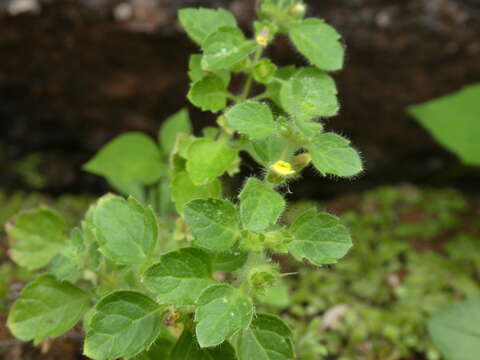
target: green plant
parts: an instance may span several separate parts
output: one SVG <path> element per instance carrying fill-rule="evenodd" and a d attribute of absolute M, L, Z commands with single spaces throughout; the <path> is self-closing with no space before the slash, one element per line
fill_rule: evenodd
<path fill-rule="evenodd" d="M 104 176 L 121 193 L 130 195 L 127 199 L 109 193 L 91 206 L 80 226 L 70 231 L 60 215 L 44 207 L 18 215 L 7 226 L 13 260 L 33 271 L 47 269 L 36 280 L 26 286 L 11 309 L 7 325 L 16 337 L 38 343 L 66 332 L 82 319 L 85 334 L 84 355 L 96 360 L 123 358 L 150 359 L 161 357 L 172 359 L 292 359 L 294 355 L 290 329 L 279 317 L 255 311 L 254 300 L 281 281 L 280 267 L 272 261 L 271 254 L 288 252 L 299 261 L 305 260 L 317 266 L 334 263 L 345 255 L 352 245 L 349 232 L 337 217 L 309 208 L 290 223 L 280 220 L 286 206 L 283 193 L 311 162 L 322 175 L 351 177 L 363 170 L 360 158 L 347 139 L 324 130 L 318 119 L 334 116 L 339 108 L 335 83 L 327 72 L 342 69 L 344 49 L 337 32 L 320 19 L 304 18 L 305 4 L 290 0 L 263 0 L 260 5 L 253 40 L 247 39 L 228 10 L 182 9 L 178 16 L 187 33 L 201 48 L 202 54 L 191 55 L 188 73 L 192 82 L 188 97 L 191 103 L 203 110 L 216 113 L 218 128 L 205 128 L 202 137 L 193 136 L 187 111 L 182 110 L 168 119 L 160 129 L 158 144 L 141 133 L 128 133 L 113 140 L 85 165 L 85 170 Z M 277 35 L 288 35 L 293 44 L 313 66 L 279 68 L 262 54 Z M 260 164 L 259 175 L 246 178 L 235 202 L 222 195 L 221 176 L 226 173 L 232 176 L 239 172 L 241 151 L 247 152 Z M 231 76 L 244 77 L 243 89 L 236 91 L 230 84 Z M 265 90 L 253 93 L 255 82 Z M 179 216 L 175 217 L 169 193 Z"/>

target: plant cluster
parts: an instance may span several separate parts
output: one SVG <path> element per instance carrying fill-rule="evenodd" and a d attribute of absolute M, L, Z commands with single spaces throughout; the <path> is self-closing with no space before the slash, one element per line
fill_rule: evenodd
<path fill-rule="evenodd" d="M 335 82 L 328 73 L 343 68 L 344 50 L 339 34 L 323 20 L 305 17 L 305 5 L 299 0 L 265 0 L 260 2 L 251 40 L 245 36 L 231 13 L 223 9 L 190 8 L 179 11 L 180 23 L 202 52 L 190 57 L 188 74 L 192 82 L 187 99 L 200 109 L 215 113 L 218 126 L 203 128 L 203 136 L 194 136 L 187 110 L 181 110 L 162 124 L 157 143 L 142 133 L 128 133 L 111 141 L 84 166 L 86 170 L 105 177 L 114 188 L 127 197 L 110 194 L 103 196 L 90 207 L 79 227 L 70 230 L 59 214 L 47 208 L 21 213 L 7 224 L 11 257 L 20 266 L 43 273 L 24 288 L 8 315 L 8 327 L 17 338 L 37 343 L 60 336 L 82 320 L 85 333 L 84 355 L 95 360 L 128 359 L 291 359 L 295 357 L 291 330 L 279 317 L 255 310 L 255 299 L 280 281 L 280 267 L 271 260 L 273 254 L 290 254 L 298 261 L 307 261 L 316 266 L 334 263 L 345 255 L 352 245 L 349 232 L 337 217 L 310 207 L 289 223 L 281 221 L 286 205 L 286 184 L 298 178 L 311 162 L 321 175 L 352 177 L 362 170 L 361 158 L 344 137 L 324 130 L 321 120 L 336 115 L 339 109 Z M 288 36 L 294 46 L 312 65 L 307 67 L 278 67 L 263 54 L 277 36 Z M 232 176 L 239 172 L 241 152 L 246 152 L 260 165 L 259 176 L 246 177 L 236 199 L 226 198 L 219 178 L 225 174 Z M 235 89 L 233 77 L 245 80 L 242 89 Z"/>

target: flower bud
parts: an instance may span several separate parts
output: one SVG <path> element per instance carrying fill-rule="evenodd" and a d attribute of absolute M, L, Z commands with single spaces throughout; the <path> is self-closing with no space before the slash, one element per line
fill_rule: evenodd
<path fill-rule="evenodd" d="M 261 32 L 257 35 L 256 40 L 257 44 L 263 47 L 267 46 L 269 41 L 269 29 L 266 27 L 264 27 Z"/>
<path fill-rule="evenodd" d="M 299 171 L 303 169 L 308 166 L 311 162 L 312 159 L 310 154 L 308 153 L 302 153 L 294 157 L 293 164 L 295 170 Z"/>
<path fill-rule="evenodd" d="M 255 267 L 250 270 L 248 274 L 248 282 L 251 289 L 256 292 L 264 292 L 266 288 L 273 286 L 278 280 L 279 274 L 278 265 L 268 264 Z"/>
<path fill-rule="evenodd" d="M 300 18 L 304 16 L 306 11 L 306 7 L 304 3 L 298 2 L 290 8 L 290 14 L 298 18 Z"/>

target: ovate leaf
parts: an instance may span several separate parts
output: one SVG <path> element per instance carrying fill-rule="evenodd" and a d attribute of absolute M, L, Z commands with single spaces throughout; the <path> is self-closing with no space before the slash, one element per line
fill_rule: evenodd
<path fill-rule="evenodd" d="M 322 70 L 329 71 L 339 70 L 343 67 L 344 53 L 344 48 L 340 41 L 341 37 L 335 29 L 320 19 L 313 18 L 309 18 L 301 21 L 290 28 L 289 33 L 290 38 L 298 51 L 305 56 L 310 63 Z"/>
<path fill-rule="evenodd" d="M 164 304 L 179 305 L 193 305 L 200 294 L 205 288 L 213 284 L 212 273 L 212 266 L 209 254 L 202 250 L 195 248 L 185 248 L 170 252 L 161 256 L 158 262 L 147 269 L 144 280 L 147 288 L 156 295 L 157 301 Z"/>
<path fill-rule="evenodd" d="M 79 321 L 83 314 L 87 310 L 89 298 L 87 294 L 82 290 L 69 283 L 57 281 L 54 277 L 47 275 L 43 275 L 25 287 L 20 294 L 19 298 L 13 305 L 8 316 L 7 325 L 14 336 L 24 341 L 33 340 L 36 344 L 48 338 L 54 338 L 61 335 L 70 329 Z"/>
<path fill-rule="evenodd" d="M 363 167 L 361 159 L 357 151 L 350 146 L 350 141 L 334 133 L 324 133 L 316 137 L 314 143 L 308 146 L 312 159 L 313 164 L 320 173 L 324 175 L 330 174 L 342 177 L 349 177 L 357 174 L 363 170 Z"/>
<path fill-rule="evenodd" d="M 259 232 L 266 229 L 268 227 L 274 225 L 285 208 L 285 201 L 282 196 L 268 185 L 254 177 L 250 177 L 239 195 L 240 201 L 240 216 L 244 229 Z"/>
<path fill-rule="evenodd" d="M 185 219 L 191 232 L 195 238 L 195 243 L 199 246 L 211 250 L 222 251 L 231 248 L 236 242 L 239 232 L 238 220 L 235 206 L 229 200 L 205 199 L 197 199 L 186 204 L 184 209 L 185 215 Z"/>
<path fill-rule="evenodd" d="M 348 229 L 343 225 L 337 217 L 324 213 L 319 213 L 314 209 L 310 209 L 298 217 L 290 227 L 289 230 L 294 239 L 287 245 L 290 252 L 297 260 L 301 261 L 305 258 L 315 265 L 320 266 L 326 264 L 336 263 L 338 259 L 342 258 L 352 246 L 351 238 Z"/>
<path fill-rule="evenodd" d="M 156 244 L 158 235 L 158 227 L 156 217 L 152 210 L 142 205 L 132 198 L 126 200 L 122 197 L 111 195 L 106 195 L 100 199 L 94 209 L 93 220 L 95 227 L 95 234 L 100 244 L 100 250 L 106 257 L 119 264 L 140 264 L 146 261 L 152 254 Z"/>
<path fill-rule="evenodd" d="M 84 346 L 84 354 L 95 360 L 112 360 L 123 357 L 130 358 L 149 348 L 158 336 L 161 330 L 161 318 L 159 314 L 160 306 L 147 296 L 141 293 L 132 291 L 117 291 L 101 299 L 96 306 L 88 326 Z"/>
<path fill-rule="evenodd" d="M 218 346 L 213 348 L 208 348 L 202 349 L 196 341 L 192 332 L 188 329 L 185 328 L 172 351 L 168 360 L 236 360 L 235 350 L 233 348 L 227 341 Z"/>
<path fill-rule="evenodd" d="M 228 123 L 233 129 L 241 134 L 246 135 L 252 139 L 266 137 L 274 134 L 275 130 L 275 124 L 272 112 L 267 104 L 252 100 L 251 100 L 238 104 L 229 109 L 225 114 Z"/>
<path fill-rule="evenodd" d="M 147 184 L 151 184 L 158 180 L 166 171 L 166 167 L 163 161 L 161 152 L 153 140 L 149 137 L 141 133 L 132 132 L 120 136 L 107 143 L 92 159 L 83 166 L 86 171 L 103 176 L 116 182 L 126 184 L 134 183 Z"/>
<path fill-rule="evenodd" d="M 178 133 L 182 133 L 191 134 L 192 128 L 187 108 L 184 108 L 167 118 L 162 125 L 159 132 L 159 141 L 165 153 L 169 154 L 174 146 L 176 139 Z"/>
<path fill-rule="evenodd" d="M 220 285 L 214 285 L 206 289 L 201 295 L 197 301 L 197 309 L 195 313 L 195 321 L 197 322 L 196 331 L 197 340 L 202 348 L 214 346 L 218 345 L 237 332 L 248 327 L 252 319 L 253 313 L 253 306 L 250 298 L 243 295 L 237 290 L 225 284 Z"/>
<path fill-rule="evenodd" d="M 62 218 L 55 212 L 46 208 L 40 208 L 30 211 L 21 213 L 8 222 L 6 226 L 9 241 L 11 258 L 19 265 L 25 267 L 30 270 L 34 270 L 42 267 L 48 264 L 54 256 L 60 252 L 67 237 L 66 232 L 66 225 Z"/>
<path fill-rule="evenodd" d="M 204 111 L 209 111 L 216 112 L 226 107 L 227 95 L 227 86 L 223 80 L 218 76 L 214 74 L 211 74 L 193 83 L 187 96 L 191 103 Z"/>

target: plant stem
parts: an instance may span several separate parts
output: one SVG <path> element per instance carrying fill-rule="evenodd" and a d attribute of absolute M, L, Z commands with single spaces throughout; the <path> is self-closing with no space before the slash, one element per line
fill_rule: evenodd
<path fill-rule="evenodd" d="M 238 98 L 238 103 L 245 101 L 248 97 L 253 83 L 253 74 L 252 69 L 258 62 L 261 56 L 263 51 L 263 47 L 259 47 L 256 51 L 253 59 L 251 67 L 244 86 L 243 90 L 241 94 Z"/>

